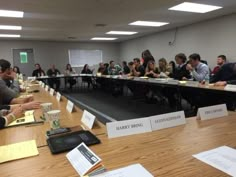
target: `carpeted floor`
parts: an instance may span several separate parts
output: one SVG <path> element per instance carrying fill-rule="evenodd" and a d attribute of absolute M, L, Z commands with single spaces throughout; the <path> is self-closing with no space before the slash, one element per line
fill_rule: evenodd
<path fill-rule="evenodd" d="M 167 103 L 153 103 L 151 104 L 146 102 L 145 99 L 135 99 L 131 96 L 119 96 L 115 97 L 109 92 L 103 91 L 99 89 L 95 89 L 97 90 L 93 90 L 87 91 L 89 90 L 67 92 L 62 93 L 71 100 L 82 109 L 85 109 L 96 115 L 99 119 L 101 121 L 104 123 L 111 121 L 115 121 L 132 119 L 145 117 L 162 114 L 177 111 L 174 109 L 169 107 Z"/>

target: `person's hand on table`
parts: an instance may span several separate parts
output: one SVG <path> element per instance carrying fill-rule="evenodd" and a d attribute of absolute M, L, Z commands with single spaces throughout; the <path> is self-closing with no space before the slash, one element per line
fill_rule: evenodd
<path fill-rule="evenodd" d="M 24 109 L 23 111 L 22 107 L 19 107 L 15 109 L 10 113 L 14 115 L 16 119 L 19 118 L 23 117 L 24 115 Z"/>
<path fill-rule="evenodd" d="M 39 109 L 40 107 L 41 102 L 36 101 L 32 101 L 32 102 L 25 103 L 21 105 L 22 109 L 25 110 Z"/>
<path fill-rule="evenodd" d="M 227 82 L 225 81 L 221 81 L 217 82 L 213 85 L 216 86 L 226 86 L 227 84 Z"/>
<path fill-rule="evenodd" d="M 189 80 L 185 77 L 183 77 L 182 80 L 184 81 Z"/>

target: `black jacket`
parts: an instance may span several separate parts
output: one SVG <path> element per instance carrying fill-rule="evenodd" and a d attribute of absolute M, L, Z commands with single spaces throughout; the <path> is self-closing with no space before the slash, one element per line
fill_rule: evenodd
<path fill-rule="evenodd" d="M 191 77 L 190 72 L 186 69 L 186 65 L 185 63 L 182 67 L 178 68 L 178 67 L 174 70 L 173 77 L 174 79 L 178 80 L 182 80 L 183 76 L 184 77 L 188 79 L 192 78 Z"/>
<path fill-rule="evenodd" d="M 216 74 L 210 79 L 210 83 L 214 83 L 220 81 L 227 81 L 227 83 L 232 84 L 236 84 L 236 63 L 226 63 L 228 64 L 224 64 Z"/>

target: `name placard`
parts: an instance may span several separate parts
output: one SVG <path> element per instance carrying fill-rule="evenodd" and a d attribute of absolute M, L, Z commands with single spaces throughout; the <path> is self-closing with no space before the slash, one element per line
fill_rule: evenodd
<path fill-rule="evenodd" d="M 56 98 L 59 103 L 61 99 L 61 94 L 58 92 L 57 91 Z"/>
<path fill-rule="evenodd" d="M 53 88 L 50 88 L 50 95 L 53 96 L 55 91 Z"/>
<path fill-rule="evenodd" d="M 43 84 L 41 85 L 43 89 L 45 87 L 45 83 L 41 83 Z"/>
<path fill-rule="evenodd" d="M 150 122 L 149 118 L 143 118 L 141 119 L 136 119 L 123 121 L 111 122 L 106 124 L 108 136 L 110 138 L 112 138 L 124 136 L 138 134 L 142 133 L 151 132 L 152 131 Z"/>
<path fill-rule="evenodd" d="M 36 77 L 28 77 L 27 80 L 36 80 Z"/>
<path fill-rule="evenodd" d="M 74 105 L 74 103 L 69 100 L 68 99 L 67 106 L 66 108 L 69 113 L 72 113 Z"/>
<path fill-rule="evenodd" d="M 228 116 L 228 112 L 227 109 L 226 104 L 222 104 L 220 105 L 212 106 L 208 107 L 200 108 L 199 107 L 197 115 L 197 119 L 206 120 L 217 118 L 224 117 L 224 116 Z"/>
<path fill-rule="evenodd" d="M 47 84 L 45 87 L 45 91 L 48 91 L 49 90 L 49 86 Z"/>
<path fill-rule="evenodd" d="M 93 126 L 96 118 L 96 116 L 95 116 L 89 112 L 85 110 L 84 109 L 83 115 L 81 121 L 90 129 L 92 129 Z"/>
<path fill-rule="evenodd" d="M 162 129 L 167 128 L 173 127 L 181 125 L 186 124 L 186 121 L 184 111 L 179 111 L 181 112 L 177 112 L 165 114 L 154 116 L 149 117 L 149 118 L 151 122 L 151 126 L 153 131 Z"/>
<path fill-rule="evenodd" d="M 229 91 L 236 91 L 236 85 L 227 84 L 224 89 L 224 90 Z"/>

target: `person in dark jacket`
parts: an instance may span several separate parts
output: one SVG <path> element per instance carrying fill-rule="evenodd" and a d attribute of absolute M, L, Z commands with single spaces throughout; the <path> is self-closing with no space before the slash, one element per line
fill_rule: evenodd
<path fill-rule="evenodd" d="M 216 74 L 212 77 L 211 76 L 210 83 L 215 83 L 216 86 L 224 86 L 228 84 L 236 84 L 236 63 L 226 63 L 228 64 L 224 64 Z"/>
<path fill-rule="evenodd" d="M 124 61 L 122 62 L 123 68 L 123 74 L 127 75 L 128 74 L 130 73 L 130 68 L 128 66 L 126 61 Z"/>
<path fill-rule="evenodd" d="M 82 71 L 81 70 L 81 74 L 92 74 L 93 73 L 92 69 L 91 71 L 88 64 L 85 64 Z M 92 86 L 92 78 L 87 76 L 83 76 L 82 79 L 83 82 L 87 82 L 88 83 L 88 87 L 89 89 L 91 84 Z"/>
<path fill-rule="evenodd" d="M 155 63 L 155 60 L 150 51 L 148 50 L 146 50 L 142 52 L 142 56 L 143 64 L 141 64 L 145 67 L 143 68 L 146 68 L 149 61 L 154 61 Z"/>
<path fill-rule="evenodd" d="M 38 64 L 35 64 L 35 68 L 37 68 L 33 71 L 32 76 L 36 77 L 45 76 L 45 72 L 44 71 L 41 67 L 40 64 L 36 63 Z"/>
<path fill-rule="evenodd" d="M 186 64 L 187 58 L 185 54 L 181 53 L 180 53 L 175 56 L 175 60 L 178 66 L 175 69 L 173 73 L 173 78 L 177 80 L 186 80 L 191 78 L 190 72 L 186 69 Z"/>

